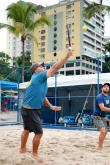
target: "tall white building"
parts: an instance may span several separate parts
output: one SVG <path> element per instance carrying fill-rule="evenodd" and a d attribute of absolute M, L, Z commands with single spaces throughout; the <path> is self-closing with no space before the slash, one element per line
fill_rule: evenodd
<path fill-rule="evenodd" d="M 16 57 L 23 55 L 22 54 L 22 43 L 20 37 L 19 38 L 15 36 L 15 35 L 8 31 L 7 32 L 7 54 L 12 58 L 10 62 L 12 66 L 13 64 L 13 58 Z M 32 55 L 32 50 L 33 44 L 31 39 L 29 38 L 27 38 L 25 44 L 25 53 L 28 52 Z M 8 20 L 8 24 L 11 24 L 11 22 L 12 21 Z"/>

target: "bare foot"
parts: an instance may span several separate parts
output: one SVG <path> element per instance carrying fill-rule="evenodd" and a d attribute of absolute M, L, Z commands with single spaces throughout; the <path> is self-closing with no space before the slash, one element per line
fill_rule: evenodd
<path fill-rule="evenodd" d="M 21 148 L 23 149 L 20 148 L 19 152 L 22 153 L 26 153 L 27 149 L 26 151 L 26 148 Z"/>
<path fill-rule="evenodd" d="M 37 154 L 36 153 L 32 153 L 32 158 L 33 158 L 38 161 L 38 162 L 43 163 L 43 159 Z"/>
<path fill-rule="evenodd" d="M 100 151 L 104 150 L 103 149 L 103 147 L 98 146 L 97 150 L 98 149 Z"/>

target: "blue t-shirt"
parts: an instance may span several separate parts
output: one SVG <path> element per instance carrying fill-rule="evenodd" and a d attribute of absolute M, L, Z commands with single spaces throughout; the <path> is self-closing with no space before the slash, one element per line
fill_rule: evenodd
<path fill-rule="evenodd" d="M 107 112 L 101 111 L 101 110 L 99 106 L 99 104 L 103 103 L 105 107 L 109 108 L 110 102 L 110 97 L 108 96 L 103 95 L 103 93 L 99 94 L 96 98 L 96 108 L 94 114 L 95 116 L 99 116 L 104 117 L 106 116 Z"/>
<path fill-rule="evenodd" d="M 47 71 L 41 71 L 43 72 L 35 73 L 33 74 L 28 86 L 25 91 L 23 101 L 23 106 L 28 107 L 32 107 L 32 109 L 41 109 L 42 106 L 47 93 Z"/>

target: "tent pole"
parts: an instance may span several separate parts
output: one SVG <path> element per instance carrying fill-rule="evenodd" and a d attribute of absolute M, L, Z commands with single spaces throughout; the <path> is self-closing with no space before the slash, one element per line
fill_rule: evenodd
<path fill-rule="evenodd" d="M 18 104 L 17 113 L 17 123 L 21 122 L 20 121 L 20 115 L 19 102 L 20 98 L 19 100 L 19 89 L 20 77 L 20 67 L 18 65 L 18 71 L 17 69 L 18 73 L 18 95 L 17 106 Z"/>
<path fill-rule="evenodd" d="M 1 111 L 1 80 L 0 82 L 0 113 Z"/>

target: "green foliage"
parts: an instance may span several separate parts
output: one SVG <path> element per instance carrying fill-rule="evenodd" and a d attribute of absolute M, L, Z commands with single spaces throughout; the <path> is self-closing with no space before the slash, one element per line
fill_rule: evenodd
<path fill-rule="evenodd" d="M 107 14 L 105 13 L 110 14 L 110 6 L 103 5 L 101 0 L 99 4 L 98 3 L 94 3 L 94 2 L 88 5 L 88 7 L 85 7 L 83 11 L 83 18 L 86 19 L 90 19 L 91 18 L 97 13 L 101 14 L 102 13 Z"/>
<path fill-rule="evenodd" d="M 25 61 L 24 66 L 24 77 L 25 81 L 29 81 L 31 77 L 30 68 L 31 64 L 32 65 L 31 61 L 31 57 L 30 52 L 26 52 L 26 55 L 24 57 Z M 18 67 L 19 65 L 20 69 L 20 75 L 21 75 L 22 61 L 22 56 L 20 56 L 13 59 L 13 60 L 16 67 Z"/>
<path fill-rule="evenodd" d="M 103 64 L 103 72 L 106 73 L 110 72 L 110 61 L 106 62 Z"/>
<path fill-rule="evenodd" d="M 11 68 L 9 64 L 9 60 L 11 59 L 9 55 L 5 54 L 4 52 L 0 52 L 0 79 L 2 79 L 2 80 L 6 78 L 7 77 L 10 72 L 11 74 Z"/>
<path fill-rule="evenodd" d="M 31 57 L 30 52 L 26 52 L 26 53 L 25 57 L 24 55 L 25 61 L 24 65 L 27 66 L 31 66 L 32 62 L 31 64 Z M 15 64 L 18 66 L 22 67 L 22 56 L 18 56 L 20 57 L 17 57 L 13 59 Z"/>
<path fill-rule="evenodd" d="M 103 10 L 104 12 L 105 6 L 95 3 L 91 4 L 87 7 L 85 8 L 84 9 L 83 15 L 85 19 L 89 19 L 93 17 L 96 13 L 101 13 Z"/>
<path fill-rule="evenodd" d="M 13 61 L 15 64 L 16 65 L 12 67 L 11 65 L 10 67 L 9 60 L 11 59 L 8 55 L 3 52 L 0 52 L 0 80 L 7 80 L 11 81 L 18 82 L 18 67 L 20 67 L 20 83 L 21 81 L 21 76 L 22 60 L 22 56 L 14 58 Z M 32 64 L 31 61 L 31 57 L 30 52 L 26 52 L 25 59 L 25 65 L 24 69 L 25 81 L 29 81 L 31 77 L 31 74 L 29 69 Z"/>
<path fill-rule="evenodd" d="M 11 58 L 9 55 L 3 52 L 0 52 L 0 64 L 9 64 L 9 61 Z"/>
<path fill-rule="evenodd" d="M 110 42 L 106 43 L 108 44 L 105 44 L 104 49 L 105 47 L 105 52 L 110 52 Z"/>
<path fill-rule="evenodd" d="M 24 56 L 25 56 L 24 47 L 25 41 L 28 35 L 29 36 L 36 41 L 37 40 L 33 34 L 34 29 L 38 26 L 42 24 L 50 25 L 50 21 L 48 20 L 47 16 L 44 15 L 39 18 L 38 20 L 34 20 L 34 13 L 35 15 L 40 7 L 41 9 L 41 6 L 37 6 L 34 4 L 29 2 L 25 2 L 21 0 L 16 3 L 13 3 L 8 6 L 6 10 L 7 10 L 7 18 L 8 18 L 12 20 L 12 24 L 11 25 L 0 23 L 0 29 L 5 28 L 6 28 L 11 32 L 18 37 L 21 37 L 21 41 L 23 46 L 22 47 L 23 56 L 22 61 L 22 81 L 24 81 L 24 63 L 25 65 Z"/>

